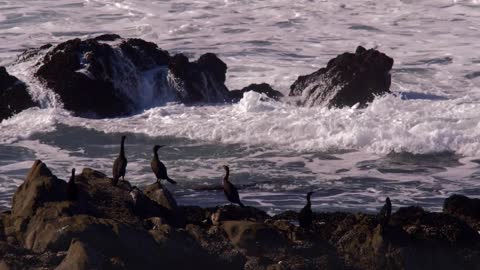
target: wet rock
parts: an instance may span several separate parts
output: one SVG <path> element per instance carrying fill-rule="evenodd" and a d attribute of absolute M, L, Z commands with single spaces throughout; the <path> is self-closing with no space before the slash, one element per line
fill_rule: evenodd
<path fill-rule="evenodd" d="M 35 76 L 58 95 L 64 105 L 65 109 L 72 111 L 77 116 L 96 118 L 116 117 L 129 115 L 150 107 L 172 102 L 192 103 L 197 102 L 222 102 L 229 101 L 228 90 L 225 85 L 227 65 L 214 54 L 208 53 L 203 55 L 196 61 L 190 62 L 188 58 L 181 54 L 171 57 L 168 52 L 159 48 L 156 44 L 139 39 L 123 39 L 119 36 L 114 34 L 106 34 L 88 40 L 73 39 L 59 44 L 53 48 L 30 50 L 17 61 L 29 61 L 37 57 L 41 59 L 33 65 L 38 66 Z"/>
<path fill-rule="evenodd" d="M 445 200 L 443 207 L 443 212 L 459 218 L 463 220 L 476 229 L 480 232 L 480 199 L 469 198 L 465 196 L 461 195 L 452 195 Z"/>
<path fill-rule="evenodd" d="M 246 220 L 262 222 L 269 217 L 265 212 L 256 208 L 252 207 L 241 207 L 233 205 L 226 205 L 211 210 L 213 210 L 210 217 L 212 224 L 217 225 L 224 221 L 235 220 Z"/>
<path fill-rule="evenodd" d="M 119 36 L 114 34 L 107 34 L 86 40 L 74 39 L 61 43 L 52 48 L 30 50 L 19 57 L 19 62 L 40 58 L 34 65 L 39 67 L 34 75 L 57 94 L 66 109 L 71 111 L 78 116 L 93 118 L 101 118 L 125 116 L 141 111 L 146 108 L 172 102 L 192 103 L 199 102 L 224 102 L 229 101 L 229 92 L 225 85 L 227 65 L 214 54 L 208 53 L 201 56 L 198 60 L 191 62 L 186 56 L 179 54 L 171 57 L 168 52 L 159 48 L 156 44 L 139 39 L 123 39 Z"/>
<path fill-rule="evenodd" d="M 245 92 L 253 91 L 259 93 L 264 94 L 268 97 L 272 99 L 277 100 L 281 99 L 284 95 L 282 93 L 273 89 L 269 84 L 265 83 L 260 83 L 262 84 L 252 84 L 239 90 L 234 90 L 230 91 L 230 95 L 232 99 L 232 101 L 237 102 L 242 99 Z"/>
<path fill-rule="evenodd" d="M 326 67 L 319 70 L 311 74 L 299 77 L 290 88 L 290 96 L 301 96 L 300 103 L 305 106 L 320 106 L 337 107 L 352 106 L 358 103 L 363 106 L 372 101 L 375 96 L 390 93 L 391 76 L 390 71 L 393 65 L 393 59 L 382 53 L 374 49 L 367 50 L 359 45 L 355 53 L 344 53 L 329 61 Z"/>
<path fill-rule="evenodd" d="M 188 58 L 182 54 L 177 54 L 172 57 L 168 65 L 169 73 L 173 75 L 170 79 L 176 90 L 180 101 L 184 103 L 206 102 L 210 103 L 217 102 L 226 102 L 230 101 L 229 91 L 224 84 L 225 80 L 227 67 L 225 63 L 212 53 L 203 54 L 196 62 L 190 62 Z"/>
<path fill-rule="evenodd" d="M 32 99 L 28 91 L 27 92 L 27 87 L 23 82 L 19 81 L 16 77 L 9 75 L 4 67 L 0 67 L 0 122 L 5 119 L 8 118 L 17 113 L 28 108 L 33 107 L 37 105 Z"/>

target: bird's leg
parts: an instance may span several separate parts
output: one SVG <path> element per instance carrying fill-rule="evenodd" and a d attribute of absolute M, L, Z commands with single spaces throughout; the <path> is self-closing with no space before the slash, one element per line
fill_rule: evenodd
<path fill-rule="evenodd" d="M 126 181 L 124 179 L 124 176 L 122 176 L 122 181 Z"/>

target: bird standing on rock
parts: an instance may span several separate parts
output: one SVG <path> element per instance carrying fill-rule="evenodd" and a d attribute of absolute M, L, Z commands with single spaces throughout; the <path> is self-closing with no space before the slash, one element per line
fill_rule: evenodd
<path fill-rule="evenodd" d="M 236 188 L 229 180 L 229 167 L 225 165 L 223 167 L 225 170 L 225 175 L 223 179 L 223 187 L 226 198 L 232 203 L 234 203 L 238 204 L 242 207 L 245 207 L 241 201 L 240 202 L 239 194 Z"/>
<path fill-rule="evenodd" d="M 306 197 L 307 201 L 306 205 L 303 208 L 300 212 L 298 216 L 298 219 L 300 227 L 307 229 L 311 226 L 313 217 L 313 213 L 311 209 L 311 203 L 310 199 L 311 195 L 315 192 L 308 192 Z"/>
<path fill-rule="evenodd" d="M 171 183 L 172 184 L 177 184 L 177 182 L 172 179 L 168 177 L 167 170 L 165 166 L 159 159 L 158 154 L 158 150 L 164 145 L 155 145 L 153 148 L 153 157 L 151 161 L 151 168 L 155 175 L 157 179 L 157 181 L 164 179 Z"/>
<path fill-rule="evenodd" d="M 384 205 L 381 209 L 378 215 L 378 219 L 382 229 L 389 223 L 391 215 L 392 207 L 392 205 L 389 197 L 387 197 Z"/>
<path fill-rule="evenodd" d="M 119 155 L 114 162 L 113 169 L 113 185 L 116 186 L 118 182 L 121 176 L 123 181 L 126 171 L 127 164 L 127 160 L 125 156 L 124 144 L 126 137 L 127 136 L 122 136 L 121 141 L 121 147 Z"/>
<path fill-rule="evenodd" d="M 78 192 L 77 187 L 75 183 L 75 168 L 73 168 L 71 172 L 71 176 L 67 184 L 67 200 L 72 201 L 73 201 L 77 200 L 78 196 Z"/>

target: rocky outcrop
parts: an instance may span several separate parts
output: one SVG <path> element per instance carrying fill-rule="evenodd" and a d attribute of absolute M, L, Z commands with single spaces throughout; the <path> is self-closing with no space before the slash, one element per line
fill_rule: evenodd
<path fill-rule="evenodd" d="M 469 198 L 465 196 L 456 194 L 451 196 L 445 200 L 443 207 L 443 212 L 444 212 L 457 217 L 463 220 L 480 232 L 480 199 Z"/>
<path fill-rule="evenodd" d="M 28 108 L 36 106 L 36 103 L 32 99 L 28 91 L 26 85 L 15 77 L 7 73 L 5 67 L 0 67 L 0 122 L 5 119 L 8 118 L 17 113 Z"/>
<path fill-rule="evenodd" d="M 265 83 L 260 83 L 262 84 L 252 84 L 239 90 L 234 90 L 230 91 L 230 95 L 232 99 L 233 102 L 237 102 L 243 98 L 244 93 L 251 91 L 259 93 L 264 94 L 268 97 L 275 100 L 279 100 L 283 97 L 282 93 L 278 91 L 273 89 L 269 84 Z"/>
<path fill-rule="evenodd" d="M 143 191 L 130 185 L 126 180 L 113 187 L 112 180 L 100 172 L 85 168 L 75 179 L 78 190 L 78 200 L 66 201 L 66 183 L 52 174 L 46 165 L 40 161 L 36 161 L 14 196 L 12 210 L 0 214 L 0 269 L 214 269 L 249 269 L 256 270 L 281 269 L 480 269 L 480 236 L 476 230 L 455 215 L 459 214 L 466 215 L 472 213 L 456 206 L 449 199 L 448 213 L 430 213 L 418 207 L 401 208 L 392 216 L 389 224 L 381 226 L 376 215 L 344 213 L 315 213 L 311 229 L 306 230 L 293 223 L 298 213 L 291 211 L 272 217 L 266 213 L 253 207 L 224 206 L 213 208 L 203 208 L 192 206 L 178 206 L 169 192 L 161 185 L 157 183 L 147 186 Z M 179 216 L 184 222 L 178 222 Z"/>
<path fill-rule="evenodd" d="M 39 62 L 34 64 L 39 67 L 34 76 L 56 93 L 66 109 L 72 111 L 76 116 L 99 118 L 125 116 L 147 108 L 170 102 L 192 103 L 199 102 L 225 102 L 230 100 L 228 90 L 224 84 L 227 68 L 226 64 L 218 58 L 215 54 L 209 53 L 203 55 L 197 60 L 191 63 L 186 56 L 179 54 L 171 57 L 169 53 L 159 48 L 156 44 L 139 39 L 123 39 L 117 35 L 109 34 L 86 40 L 76 39 L 69 40 L 51 48 L 47 47 L 43 49 L 29 50 L 19 57 L 19 61 L 33 60 L 35 55 L 41 56 Z"/>
<path fill-rule="evenodd" d="M 320 106 L 337 107 L 352 106 L 358 103 L 363 106 L 372 101 L 378 95 L 382 95 L 390 92 L 391 77 L 390 72 L 393 65 L 393 59 L 382 53 L 374 49 L 367 50 L 359 45 L 355 53 L 344 53 L 329 61 L 326 67 L 319 70 L 311 74 L 299 77 L 290 88 L 291 90 L 289 96 L 301 96 L 300 103 L 305 106 Z"/>

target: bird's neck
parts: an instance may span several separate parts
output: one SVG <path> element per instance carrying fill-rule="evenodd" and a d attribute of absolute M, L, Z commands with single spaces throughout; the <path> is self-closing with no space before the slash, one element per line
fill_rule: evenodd
<path fill-rule="evenodd" d="M 124 156 L 125 155 L 124 146 L 124 140 L 122 140 L 121 144 L 120 155 Z"/>
<path fill-rule="evenodd" d="M 223 179 L 223 181 L 224 183 L 229 181 L 229 171 L 227 170 Z"/>
<path fill-rule="evenodd" d="M 154 153 L 154 157 L 157 161 L 159 159 L 158 154 L 158 152 L 157 151 L 153 151 Z"/>
<path fill-rule="evenodd" d="M 311 207 L 311 203 L 310 196 L 307 196 L 307 202 L 306 206 L 310 208 Z"/>

